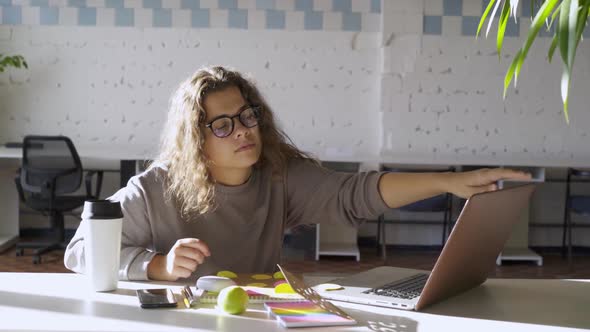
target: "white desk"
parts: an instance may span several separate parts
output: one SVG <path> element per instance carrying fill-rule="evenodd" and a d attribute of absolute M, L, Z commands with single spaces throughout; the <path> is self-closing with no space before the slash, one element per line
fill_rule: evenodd
<path fill-rule="evenodd" d="M 315 260 L 319 260 L 321 256 L 325 255 L 336 256 L 351 256 L 355 258 L 357 262 L 360 261 L 360 253 L 358 245 L 358 228 L 350 225 L 344 225 L 340 223 L 326 223 L 322 225 L 318 222 L 316 225 L 316 237 Z M 360 163 L 356 162 L 335 162 L 324 159 L 320 162 L 323 166 L 334 171 L 353 174 L 359 172 L 360 168 Z"/>
<path fill-rule="evenodd" d="M 2 215 L 0 219 L 0 252 L 9 248 L 17 242 L 19 233 L 19 200 L 17 191 L 14 182 L 14 178 L 17 170 L 20 166 L 20 160 L 22 157 L 22 149 L 18 148 L 7 148 L 0 145 L 0 212 Z M 118 147 L 115 149 L 104 147 L 77 147 L 78 153 L 83 162 L 103 160 L 111 161 L 115 160 L 120 161 L 121 170 L 125 169 L 126 174 L 121 177 L 130 177 L 135 170 L 135 160 L 143 160 L 153 158 L 154 152 L 150 149 L 127 149 L 124 147 Z M 133 169 L 129 171 L 129 164 Z"/>
<path fill-rule="evenodd" d="M 48 331 L 63 330 L 103 331 L 107 330 L 132 331 L 285 331 L 263 311 L 262 305 L 250 305 L 247 312 L 238 316 L 227 315 L 218 311 L 211 305 L 203 305 L 195 309 L 140 309 L 134 290 L 140 288 L 155 288 L 170 284 L 177 294 L 180 286 L 167 283 L 120 282 L 118 290 L 110 293 L 95 293 L 87 290 L 85 276 L 73 274 L 18 273 L 0 273 L 0 330 L 7 331 L 30 330 Z M 343 303 L 336 303 L 360 322 L 355 326 L 330 328 L 309 328 L 304 331 L 402 331 L 406 332 L 425 331 L 475 331 L 479 332 L 534 331 L 572 331 L 590 328 L 590 281 L 500 279 L 487 280 L 484 285 L 431 307 L 421 313 Z M 323 282 L 326 278 L 306 277 L 305 280 Z"/>
<path fill-rule="evenodd" d="M 360 262 L 360 253 L 357 241 L 357 229 L 354 227 L 346 225 L 332 224 L 326 224 L 324 225 L 316 224 L 316 241 L 315 260 L 318 261 L 322 255 L 339 256 L 350 256 L 355 257 L 356 261 Z"/>
<path fill-rule="evenodd" d="M 76 149 L 81 159 L 121 160 L 144 160 L 153 159 L 156 152 L 154 147 L 122 146 L 111 147 L 103 146 L 76 146 Z M 15 158 L 19 159 L 22 158 L 22 149 L 18 148 L 7 148 L 3 145 L 0 145 L 0 158 Z"/>
<path fill-rule="evenodd" d="M 8 248 L 9 248 L 18 240 L 19 230 L 19 197 L 14 182 L 16 171 L 20 166 L 20 156 L 16 157 L 6 157 L 0 158 L 0 211 L 1 215 L 0 220 L 0 253 Z"/>
<path fill-rule="evenodd" d="M 523 211 L 521 218 L 513 227 L 511 234 L 503 250 L 498 257 L 496 263 L 497 265 L 501 265 L 503 261 L 524 261 L 535 262 L 537 266 L 542 266 L 544 258 L 529 248 L 529 233 L 530 211 L 530 203 L 529 208 Z M 519 169 L 530 173 L 532 176 L 531 182 L 541 183 L 545 181 L 545 168 L 541 167 L 515 167 L 515 169 Z M 497 184 L 499 188 L 509 187 L 516 184 L 522 184 L 522 182 L 510 183 L 510 180 L 506 183 L 501 181 Z"/>

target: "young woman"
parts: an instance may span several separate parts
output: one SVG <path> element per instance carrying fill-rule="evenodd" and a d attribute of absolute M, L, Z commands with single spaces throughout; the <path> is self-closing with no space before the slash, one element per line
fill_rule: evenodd
<path fill-rule="evenodd" d="M 447 192 L 466 198 L 476 193 L 495 190 L 495 182 L 501 179 L 528 179 L 528 174 L 505 169 L 486 169 L 462 173 L 424 173 L 418 174 L 370 172 L 353 174 L 333 172 L 323 168 L 315 161 L 292 145 L 286 136 L 277 126 L 271 109 L 253 83 L 237 72 L 221 67 L 212 67 L 199 70 L 182 83 L 172 98 L 168 118 L 163 131 L 160 155 L 148 170 L 132 178 L 125 187 L 112 196 L 112 200 L 120 201 L 124 214 L 121 255 L 120 278 L 124 280 L 177 280 L 181 278 L 194 278 L 224 270 L 239 272 L 274 272 L 279 262 L 284 230 L 301 224 L 320 223 L 340 223 L 355 225 L 366 219 L 375 219 L 384 211 Z M 84 241 L 80 227 L 66 249 L 64 261 L 67 268 L 80 273 L 84 273 Z"/>

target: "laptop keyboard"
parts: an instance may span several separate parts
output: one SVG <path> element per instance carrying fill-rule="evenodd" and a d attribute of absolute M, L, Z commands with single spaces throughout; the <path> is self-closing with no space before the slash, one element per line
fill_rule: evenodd
<path fill-rule="evenodd" d="M 390 283 L 376 288 L 365 291 L 363 293 L 367 294 L 385 296 L 398 298 L 405 299 L 414 299 L 420 295 L 428 279 L 429 274 L 417 274 L 407 278 Z"/>

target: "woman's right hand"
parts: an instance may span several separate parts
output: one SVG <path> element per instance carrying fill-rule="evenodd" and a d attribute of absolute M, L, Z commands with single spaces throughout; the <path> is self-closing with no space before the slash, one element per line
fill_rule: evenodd
<path fill-rule="evenodd" d="M 188 278 L 197 269 L 198 265 L 203 264 L 205 258 L 210 256 L 209 248 L 205 242 L 195 238 L 186 238 L 177 240 L 167 255 L 156 255 L 148 265 L 147 269 L 148 279 L 155 280 L 175 281 L 181 278 Z"/>

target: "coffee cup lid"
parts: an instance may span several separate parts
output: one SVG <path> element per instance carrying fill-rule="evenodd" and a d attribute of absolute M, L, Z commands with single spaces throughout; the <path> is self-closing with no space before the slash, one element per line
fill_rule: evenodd
<path fill-rule="evenodd" d="M 123 216 L 120 204 L 121 203 L 117 201 L 105 200 L 86 200 L 84 204 L 84 208 L 81 216 L 83 220 L 84 219 L 115 219 L 122 218 Z"/>

